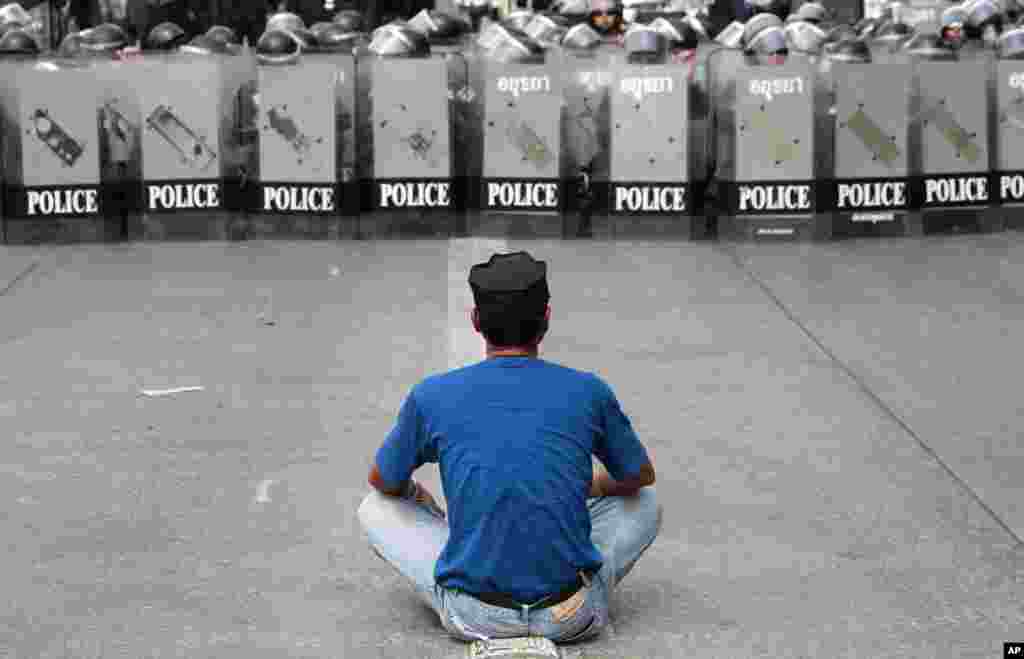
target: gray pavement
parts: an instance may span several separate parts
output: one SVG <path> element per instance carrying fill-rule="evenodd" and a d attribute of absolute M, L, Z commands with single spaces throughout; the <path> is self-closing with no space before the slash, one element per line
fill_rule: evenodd
<path fill-rule="evenodd" d="M 0 577 L 0 657 L 442 658 L 463 652 L 403 582 L 366 547 L 354 517 L 372 457 L 407 390 L 419 379 L 472 357 L 464 273 L 495 244 L 389 241 L 369 243 L 156 244 L 0 249 L 0 289 L 38 262 L 0 298 L 1 539 L 7 550 Z M 1013 536 L 1024 533 L 1024 512 L 1019 505 L 1022 442 L 1019 380 L 1024 236 L 996 236 L 804 245 L 721 246 L 683 243 L 517 242 L 550 263 L 553 317 L 546 358 L 600 373 L 612 384 L 653 455 L 666 512 L 664 531 L 616 595 L 612 630 L 580 648 L 585 657 L 998 657 L 1005 640 L 1024 640 L 1024 552 Z M 206 390 L 159 398 L 139 396 L 139 389 L 198 385 Z M 424 479 L 440 493 L 436 467 Z"/>

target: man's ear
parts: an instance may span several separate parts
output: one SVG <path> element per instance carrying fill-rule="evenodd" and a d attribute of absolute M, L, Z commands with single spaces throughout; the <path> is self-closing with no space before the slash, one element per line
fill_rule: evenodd
<path fill-rule="evenodd" d="M 471 320 L 474 330 L 478 333 L 480 333 L 480 326 L 478 310 L 475 307 L 471 312 Z"/>
<path fill-rule="evenodd" d="M 550 304 L 546 306 L 545 317 L 545 321 L 550 322 L 551 310 Z"/>

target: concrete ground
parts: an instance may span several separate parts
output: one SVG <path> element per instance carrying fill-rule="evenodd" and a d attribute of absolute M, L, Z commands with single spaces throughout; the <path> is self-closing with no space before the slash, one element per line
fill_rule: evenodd
<path fill-rule="evenodd" d="M 612 384 L 653 456 L 666 513 L 663 532 L 615 596 L 613 626 L 602 638 L 575 648 L 588 658 L 732 657 L 1001 657 L 1003 641 L 1024 639 L 1024 405 L 1020 396 L 1024 329 L 1024 234 L 835 243 L 824 245 L 477 241 L 157 244 L 0 248 L 0 547 L 0 658 L 37 659 L 132 657 L 435 659 L 464 653 L 399 578 L 368 550 L 354 516 L 372 457 L 409 388 L 424 376 L 480 357 L 481 346 L 468 325 L 468 267 L 492 251 L 525 247 L 550 262 L 553 320 L 546 358 L 599 373 Z M 206 390 L 149 399 L 140 389 L 202 385 Z M 423 477 L 439 494 L 436 467 Z"/>

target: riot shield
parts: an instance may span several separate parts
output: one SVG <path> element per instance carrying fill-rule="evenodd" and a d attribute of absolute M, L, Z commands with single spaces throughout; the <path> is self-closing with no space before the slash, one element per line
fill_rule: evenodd
<path fill-rule="evenodd" d="M 482 169 L 479 183 L 475 185 L 474 213 L 469 218 L 469 233 L 481 234 L 558 236 L 562 234 L 561 215 L 565 200 L 562 172 L 562 125 L 563 81 L 560 75 L 543 64 L 509 64 L 487 61 L 482 63 L 483 81 Z"/>
<path fill-rule="evenodd" d="M 1001 216 L 990 209 L 998 198 L 992 182 L 989 140 L 989 61 L 980 59 L 964 61 L 915 61 L 914 91 L 911 104 L 911 172 L 916 175 L 912 196 L 922 213 L 921 220 L 927 233 L 959 228 L 986 231 L 997 229 L 993 224 Z"/>
<path fill-rule="evenodd" d="M 60 66 L 54 62 L 25 60 L 7 69 L 11 74 L 4 87 L 4 119 L 8 126 L 5 136 L 4 201 L 7 240 L 11 242 L 29 242 L 57 240 L 90 241 L 113 238 L 112 229 L 105 221 L 106 205 L 100 178 L 100 133 L 98 129 L 101 104 L 90 66 Z"/>
<path fill-rule="evenodd" d="M 294 65 L 283 66 L 260 64 L 256 78 L 259 97 L 256 120 L 258 133 L 259 157 L 257 170 L 251 173 L 254 181 L 242 188 L 241 210 L 262 216 L 250 219 L 249 226 L 257 224 L 262 233 L 276 233 L 284 227 L 295 230 L 301 217 L 302 228 L 317 237 L 327 237 L 330 227 L 342 208 L 341 191 L 338 178 L 338 86 L 344 84 L 345 73 L 331 56 L 305 56 Z"/>
<path fill-rule="evenodd" d="M 631 229 L 652 230 L 663 236 L 687 238 L 703 235 L 692 228 L 694 189 L 690 186 L 694 176 L 693 142 L 691 132 L 689 99 L 690 95 L 688 67 L 673 64 L 657 65 L 639 65 L 621 64 L 616 71 L 616 80 L 611 90 L 611 161 L 607 205 L 613 235 L 631 233 Z"/>
<path fill-rule="evenodd" d="M 361 219 L 360 229 L 373 230 L 376 236 L 393 235 L 397 232 L 442 236 L 450 235 L 457 203 L 453 175 L 448 74 L 448 63 L 440 56 L 424 59 L 374 58 L 360 61 L 358 66 L 369 68 L 371 91 L 369 100 L 370 136 L 372 140 L 372 170 L 364 188 L 364 209 L 374 212 L 372 227 Z"/>
<path fill-rule="evenodd" d="M 817 221 L 818 205 L 815 167 L 814 104 L 814 68 L 806 59 L 790 58 L 784 64 L 768 65 L 746 63 L 736 74 L 731 112 L 731 162 L 728 168 L 719 167 L 722 214 L 719 218 L 719 236 L 725 238 L 795 238 L 814 239 L 827 238 L 827 224 Z"/>
<path fill-rule="evenodd" d="M 827 143 L 835 146 L 821 150 L 834 155 L 833 175 L 824 192 L 833 217 L 832 233 L 836 237 L 903 235 L 919 232 L 908 213 L 911 209 L 908 149 L 908 128 L 912 72 L 909 64 L 858 64 L 836 62 L 832 66 L 834 97 L 830 113 L 834 121 L 833 139 Z"/>
<path fill-rule="evenodd" d="M 1024 60 L 1004 60 L 997 63 L 994 79 L 995 87 L 995 145 L 993 161 L 996 178 L 996 193 L 1004 223 L 1009 227 L 1018 228 L 1024 226 L 1021 209 L 1024 204 Z"/>
<path fill-rule="evenodd" d="M 234 104 L 228 101 L 233 95 L 227 92 L 220 57 L 150 54 L 139 66 L 145 69 L 136 88 L 142 119 L 142 234 L 156 237 L 192 235 L 227 238 L 228 223 L 223 182 L 225 157 L 221 129 L 232 123 Z"/>

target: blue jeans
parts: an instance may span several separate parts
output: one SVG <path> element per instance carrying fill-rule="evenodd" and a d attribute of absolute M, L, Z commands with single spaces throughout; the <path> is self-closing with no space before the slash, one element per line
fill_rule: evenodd
<path fill-rule="evenodd" d="M 648 486 L 632 497 L 606 497 L 587 500 L 592 522 L 592 541 L 604 558 L 602 569 L 581 592 L 582 604 L 573 612 L 573 605 L 524 612 L 488 605 L 465 593 L 441 587 L 434 580 L 435 564 L 448 539 L 448 523 L 414 502 L 371 492 L 358 508 L 358 519 L 375 552 L 412 583 L 418 596 L 439 615 L 443 627 L 454 637 L 466 641 L 527 636 L 543 636 L 560 644 L 590 639 L 600 634 L 608 622 L 609 594 L 632 569 L 638 559 L 656 538 L 662 523 L 662 506 L 656 502 L 654 490 Z M 567 609 L 562 616 L 555 613 L 561 608 Z"/>

